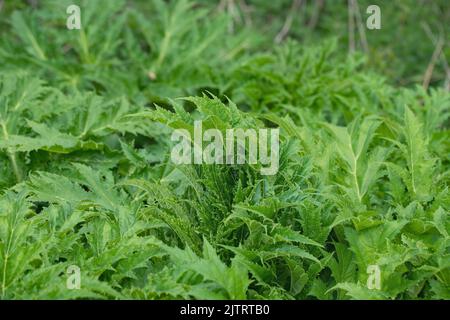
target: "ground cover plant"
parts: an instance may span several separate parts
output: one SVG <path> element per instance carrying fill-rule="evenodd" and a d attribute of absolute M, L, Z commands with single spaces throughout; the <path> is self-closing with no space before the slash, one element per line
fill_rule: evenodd
<path fill-rule="evenodd" d="M 211 1 L 80 1 L 82 29 L 68 31 L 66 9 L 73 1 L 3 1 L 0 6 L 0 299 L 450 299 L 450 162 L 448 40 L 449 4 L 445 1 L 421 2 L 427 11 L 419 11 L 410 0 L 394 4 L 380 1 L 381 10 L 394 19 L 386 19 L 386 27 L 366 34 L 370 52 L 365 52 L 364 41 L 356 42 L 348 54 L 347 1 Z M 280 128 L 280 167 L 276 175 L 262 175 L 258 165 L 174 164 L 170 159 L 172 129 L 191 128 L 199 119 L 213 128 Z M 396 16 L 423 22 L 423 34 Z M 280 32 L 292 12 L 296 13 L 287 32 Z M 396 42 L 398 28 L 403 30 L 405 42 Z M 363 16 L 366 1 L 358 2 Z M 79 284 L 73 276 L 80 271 Z M 380 283 L 373 283 L 375 273 Z"/>

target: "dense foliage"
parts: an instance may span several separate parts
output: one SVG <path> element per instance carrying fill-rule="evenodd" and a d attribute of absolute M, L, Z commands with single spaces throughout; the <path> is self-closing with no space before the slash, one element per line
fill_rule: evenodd
<path fill-rule="evenodd" d="M 426 90 L 419 86 L 397 87 L 374 71 L 379 63 L 360 53 L 342 54 L 347 39 L 340 37 L 308 45 L 303 33 L 293 30 L 293 38 L 274 45 L 272 34 L 254 30 L 228 11 L 205 1 L 81 1 L 82 30 L 66 30 L 66 1 L 37 1 L 37 6 L 6 0 L 0 12 L 0 299 L 70 299 L 74 298 L 141 299 L 450 299 L 450 163 L 450 94 L 441 87 L 445 78 L 438 67 L 432 86 Z M 174 165 L 170 160 L 170 129 L 191 126 L 197 118 L 216 128 L 237 127 L 246 128 L 281 127 L 280 171 L 275 176 L 262 176 L 255 165 Z M 428 53 L 419 50 L 413 63 L 397 57 L 394 65 L 384 69 L 396 82 L 421 83 L 413 78 L 424 71 L 434 48 Z M 81 289 L 69 290 L 66 285 L 68 267 L 74 265 L 81 269 Z M 381 289 L 367 288 L 368 266 L 380 266 Z M 253 26 L 264 25 L 264 15 L 272 9 L 255 0 Z M 325 15 L 315 34 L 330 34 L 333 28 L 330 15 Z M 339 13 L 345 26 L 345 10 L 336 5 Z M 442 17 L 448 17 L 448 4 Z M 396 50 L 395 44 L 384 51 Z M 387 13 L 395 10 L 387 5 Z"/>

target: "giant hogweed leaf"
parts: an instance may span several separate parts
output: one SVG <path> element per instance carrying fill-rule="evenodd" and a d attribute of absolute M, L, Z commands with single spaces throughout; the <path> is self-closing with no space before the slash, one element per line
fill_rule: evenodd
<path fill-rule="evenodd" d="M 290 280 L 289 291 L 293 296 L 296 296 L 300 294 L 303 290 L 307 284 L 309 279 L 308 275 L 301 265 L 299 265 L 294 259 L 286 261 L 289 269 L 290 276 Z"/>
<path fill-rule="evenodd" d="M 228 101 L 228 104 L 223 103 L 220 99 L 215 96 L 209 97 L 205 95 L 201 97 L 190 97 L 182 98 L 182 100 L 188 101 L 194 104 L 199 113 L 197 117 L 192 114 L 188 115 L 181 105 L 176 101 L 172 101 L 175 112 L 168 111 L 167 109 L 157 106 L 155 110 L 128 115 L 127 118 L 147 118 L 161 123 L 173 129 L 185 129 L 189 131 L 192 137 L 194 133 L 194 120 L 202 120 L 202 129 L 205 130 L 213 128 L 225 132 L 226 129 L 237 128 L 256 128 L 262 124 L 248 113 L 241 112 L 232 101 Z"/>
<path fill-rule="evenodd" d="M 84 182 L 89 187 L 90 191 L 94 194 L 96 198 L 95 202 L 112 211 L 116 210 L 122 203 L 122 199 L 118 192 L 115 189 L 113 177 L 107 174 L 102 175 L 101 172 L 95 171 L 91 168 L 85 165 L 81 164 L 73 164 L 78 171 L 82 178 L 81 182 Z"/>
<path fill-rule="evenodd" d="M 50 173 L 40 172 L 31 176 L 28 186 L 35 196 L 37 200 L 53 202 L 66 201 L 75 204 L 85 201 L 91 202 L 99 205 L 106 209 L 113 211 L 117 209 L 121 204 L 121 198 L 115 191 L 112 182 L 107 180 L 102 180 L 101 173 L 93 171 L 91 168 L 81 164 L 73 164 L 80 175 L 80 179 L 74 182 L 66 177 Z M 80 184 L 87 186 L 89 191 L 86 191 Z"/>
<path fill-rule="evenodd" d="M 300 232 L 288 227 L 283 226 L 269 218 L 264 214 L 258 206 L 242 205 L 240 204 L 235 206 L 235 211 L 226 218 L 226 223 L 232 219 L 241 220 L 247 224 L 251 231 L 255 224 L 262 225 L 271 243 L 276 243 L 280 244 L 287 243 L 294 243 L 322 247 L 321 244 L 301 234 Z M 249 211 L 250 215 L 245 213 L 245 211 Z"/>
<path fill-rule="evenodd" d="M 23 42 L 27 44 L 27 50 L 39 60 L 47 60 L 47 57 L 39 41 L 30 29 L 22 13 L 18 11 L 15 11 L 12 16 L 11 19 L 12 24 L 17 34 L 22 40 Z"/>
<path fill-rule="evenodd" d="M 39 201 L 58 202 L 69 202 L 75 204 L 84 201 L 94 201 L 93 195 L 86 191 L 79 185 L 66 177 L 50 173 L 42 172 L 37 172 L 37 173 L 30 175 L 30 180 L 28 181 L 27 186 L 31 193 L 34 199 Z"/>
<path fill-rule="evenodd" d="M 306 244 L 319 247 L 323 247 L 322 245 L 315 241 L 310 239 L 307 237 L 301 234 L 297 231 L 295 231 L 287 227 L 277 226 L 273 229 L 271 236 L 272 235 L 276 241 L 283 240 L 289 242 L 295 242 L 297 243 Z"/>
<path fill-rule="evenodd" d="M 223 263 L 210 243 L 204 238 L 203 249 L 203 256 L 201 259 L 188 248 L 183 250 L 177 248 L 165 247 L 168 252 L 179 268 L 193 271 L 201 275 L 205 280 L 210 281 L 220 286 L 227 294 L 222 298 L 233 299 L 245 299 L 247 296 L 247 289 L 250 283 L 248 278 L 247 269 L 237 260 L 233 259 L 229 267 Z"/>
<path fill-rule="evenodd" d="M 371 185 L 376 181 L 379 176 L 379 170 L 386 153 L 385 149 L 379 149 L 370 157 L 367 156 L 369 146 L 375 136 L 375 132 L 380 124 L 378 120 L 371 118 L 365 118 L 359 127 L 354 121 L 349 128 L 340 127 L 326 123 L 326 127 L 332 132 L 336 142 L 336 146 L 339 156 L 345 161 L 345 169 L 348 175 L 347 182 L 342 186 L 351 199 L 357 203 L 361 203 L 364 197 L 367 193 Z"/>
<path fill-rule="evenodd" d="M 184 99 L 195 104 L 198 111 L 206 118 L 220 119 L 219 121 L 224 124 L 232 128 L 240 128 L 255 127 L 257 120 L 241 111 L 237 107 L 232 101 L 228 100 L 228 104 L 226 105 L 215 96 L 209 97 L 204 96 L 202 97 L 189 97 Z"/>
<path fill-rule="evenodd" d="M 52 174 L 44 173 L 40 173 L 31 176 L 31 180 L 28 187 L 37 200 L 55 203 L 68 202 L 81 208 L 89 208 L 93 209 L 96 206 L 100 207 L 100 211 L 107 210 L 111 218 L 118 223 L 114 226 L 119 230 L 121 236 L 124 236 L 132 230 L 137 231 L 136 228 L 141 228 L 141 224 L 137 222 L 136 216 L 138 211 L 136 206 L 130 202 L 126 205 L 126 196 L 123 192 L 116 190 L 113 178 L 108 172 L 95 171 L 90 167 L 80 164 L 73 164 L 76 171 L 73 177 L 76 183 L 72 182 L 68 178 Z M 87 192 L 82 186 L 87 187 Z"/>
<path fill-rule="evenodd" d="M 263 118 L 277 124 L 279 127 L 286 131 L 286 132 L 289 136 L 296 137 L 300 139 L 302 139 L 303 138 L 301 134 L 300 130 L 289 116 L 287 116 L 283 118 L 280 117 L 275 114 L 269 114 L 265 115 L 262 115 L 261 118 Z"/>
<path fill-rule="evenodd" d="M 124 97 L 108 101 L 98 96 L 89 96 L 81 101 L 82 105 L 76 105 L 74 123 L 78 126 L 73 129 L 81 137 L 101 137 L 106 136 L 112 132 L 116 132 L 122 134 L 127 133 L 148 135 L 154 129 L 154 125 L 144 119 L 139 119 L 126 116 L 142 109 L 140 107 L 133 105 Z"/>
<path fill-rule="evenodd" d="M 115 227 L 118 229 L 121 238 L 127 237 L 140 229 L 141 226 L 137 219 L 140 208 L 130 201 L 128 197 L 123 190 L 116 188 L 114 178 L 110 171 L 95 171 L 90 167 L 80 164 L 74 164 L 75 167 L 80 175 L 79 183 L 87 186 L 95 198 L 94 203 L 108 210 L 112 213 L 112 217 L 116 223 Z"/>
<path fill-rule="evenodd" d="M 371 290 L 364 286 L 360 284 L 354 283 L 344 282 L 338 284 L 329 290 L 328 291 L 336 290 L 337 289 L 341 289 L 345 291 L 347 295 L 356 300 L 385 300 L 389 298 L 385 293 L 381 291 Z"/>
<path fill-rule="evenodd" d="M 224 246 L 223 247 L 231 251 L 235 254 L 235 259 L 240 263 L 246 266 L 250 273 L 257 279 L 258 283 L 264 284 L 268 284 L 275 280 L 276 275 L 273 270 L 265 264 L 261 265 L 260 263 L 261 258 L 258 253 L 253 250 L 246 249 L 242 246 L 238 247 Z"/>
<path fill-rule="evenodd" d="M 0 138 L 0 149 L 6 151 L 9 159 L 11 169 L 14 173 L 17 182 L 21 181 L 24 175 L 24 171 L 22 167 L 23 163 L 21 157 L 17 154 L 13 143 L 14 137 L 24 130 L 25 123 L 24 118 L 24 114 L 32 114 L 38 117 L 42 116 L 42 111 L 44 108 L 38 107 L 34 107 L 38 99 L 46 90 L 43 85 L 43 81 L 30 77 L 24 72 L 16 74 L 10 72 L 0 76 L 0 127 L 1 131 Z"/>
<path fill-rule="evenodd" d="M 185 0 L 172 3 L 159 0 L 147 4 L 155 14 L 155 18 L 150 22 L 145 14 L 135 11 L 131 15 L 138 23 L 139 42 L 143 36 L 150 53 L 143 51 L 138 44 L 138 62 L 153 75 L 153 80 L 147 84 L 149 94 L 157 101 L 166 101 L 171 98 L 193 93 L 197 89 L 204 89 L 211 83 L 216 83 L 222 88 L 227 85 L 228 79 L 224 79 L 224 74 L 229 74 L 237 59 L 249 44 L 254 41 L 254 37 L 248 37 L 244 31 L 232 35 L 228 33 L 227 24 L 229 17 L 210 11 L 210 8 L 194 6 L 194 2 Z"/>
<path fill-rule="evenodd" d="M 24 72 L 20 72 L 16 74 L 10 72 L 0 75 L 0 112 L 1 118 L 6 119 L 13 113 L 22 113 L 25 111 L 35 114 L 36 110 L 42 111 L 41 107 L 36 105 L 37 100 L 46 92 L 49 90 L 44 84 L 42 80 L 31 76 Z"/>
<path fill-rule="evenodd" d="M 450 289 L 448 285 L 447 286 L 435 280 L 431 280 L 430 282 L 432 293 L 433 291 L 433 299 L 439 300 L 443 299 L 447 300 L 450 299 Z"/>
<path fill-rule="evenodd" d="M 27 217 L 30 212 L 29 204 L 26 199 L 26 193 L 22 193 L 16 196 L 11 193 L 7 193 L 0 201 L 0 270 L 0 291 L 2 299 L 9 297 L 9 289 L 15 282 L 20 280 L 25 271 L 31 268 L 30 264 L 34 259 L 38 259 L 44 244 L 35 231 L 35 219 Z"/>
<path fill-rule="evenodd" d="M 335 243 L 336 253 L 336 257 L 332 257 L 330 262 L 329 267 L 332 272 L 332 275 L 336 283 L 351 282 L 355 280 L 356 266 L 353 257 L 353 253 L 345 248 L 343 244 L 339 243 Z"/>
<path fill-rule="evenodd" d="M 268 246 L 264 249 L 268 251 L 261 251 L 260 254 L 264 259 L 272 259 L 278 257 L 298 257 L 298 258 L 310 260 L 320 265 L 320 261 L 316 257 L 305 250 L 297 246 L 293 245 L 275 245 L 271 246 Z"/>
<path fill-rule="evenodd" d="M 102 150 L 104 146 L 93 141 L 84 141 L 74 136 L 58 131 L 57 129 L 51 128 L 44 124 L 33 122 L 35 121 L 27 121 L 32 130 L 38 134 L 38 137 L 16 136 L 11 136 L 9 143 L 9 147 L 18 152 L 27 152 L 37 150 L 43 150 L 56 153 L 63 153 L 63 154 L 72 152 L 76 150 Z"/>
<path fill-rule="evenodd" d="M 381 278 L 383 291 L 388 294 L 391 298 L 395 298 L 407 289 L 412 297 L 417 297 L 420 291 L 420 286 L 430 274 L 424 270 L 422 272 L 418 272 L 418 268 L 412 275 L 408 273 L 408 269 L 404 267 L 407 263 L 420 264 L 420 261 L 428 259 L 430 253 L 424 245 L 419 241 L 416 242 L 402 235 L 402 242 L 404 246 L 397 245 L 389 242 L 385 252 L 380 253 L 378 259 L 377 264 L 380 268 L 381 272 Z"/>
<path fill-rule="evenodd" d="M 432 189 L 433 183 L 431 179 L 434 175 L 435 160 L 431 156 L 428 149 L 428 142 L 423 130 L 423 125 L 420 121 L 409 108 L 405 106 L 403 122 L 404 124 L 402 132 L 405 142 L 401 143 L 397 141 L 391 140 L 401 151 L 407 165 L 407 170 L 395 163 L 388 163 L 389 167 L 402 179 L 407 188 L 413 195 L 413 199 L 422 200 L 428 200 Z"/>
<path fill-rule="evenodd" d="M 433 216 L 434 224 L 436 228 L 441 234 L 443 236 L 448 239 L 450 234 L 450 230 L 449 213 L 444 210 L 444 209 L 440 207 L 435 211 Z"/>
<path fill-rule="evenodd" d="M 351 246 L 350 245 L 351 250 L 355 253 L 356 259 L 360 268 L 366 270 L 362 267 L 367 267 L 367 265 L 374 261 L 379 253 L 386 249 L 388 242 L 393 240 L 402 230 L 402 228 L 408 223 L 405 221 L 386 221 L 381 225 L 359 232 L 355 230 L 348 228 L 345 229 L 345 235 Z"/>
<path fill-rule="evenodd" d="M 128 180 L 123 184 L 136 187 L 144 191 L 148 197 L 149 206 L 143 209 L 144 214 L 160 219 L 169 226 L 186 245 L 194 250 L 198 253 L 199 249 L 200 240 L 195 231 L 194 222 L 185 212 L 184 206 L 176 201 L 176 195 L 172 193 L 169 189 L 161 185 L 141 180 Z"/>
<path fill-rule="evenodd" d="M 134 299 L 189 299 L 193 286 L 189 286 L 183 283 L 177 282 L 177 269 L 165 267 L 162 271 L 148 274 L 147 280 L 144 288 L 134 287 L 125 289 L 126 295 Z M 209 291 L 205 296 L 208 296 Z M 199 294 L 198 296 L 204 297 Z"/>
<path fill-rule="evenodd" d="M 410 174 L 410 181 L 411 191 L 421 198 L 427 195 L 432 184 L 430 179 L 433 175 L 433 167 L 435 160 L 429 158 L 428 154 L 426 137 L 423 133 L 423 126 L 417 118 L 409 108 L 405 107 L 404 121 L 405 125 L 405 130 L 404 134 L 406 139 L 406 153 L 408 166 Z"/>
<path fill-rule="evenodd" d="M 82 274 L 82 286 L 76 290 L 68 290 L 66 282 L 67 281 L 65 273 L 68 265 L 65 263 L 60 263 L 48 267 L 44 266 L 38 269 L 35 269 L 24 275 L 21 282 L 14 285 L 15 298 L 29 300 L 38 300 L 51 299 L 55 300 L 66 299 L 105 299 L 112 298 L 119 299 L 124 297 L 104 281 L 100 281 L 93 278 L 85 273 Z"/>

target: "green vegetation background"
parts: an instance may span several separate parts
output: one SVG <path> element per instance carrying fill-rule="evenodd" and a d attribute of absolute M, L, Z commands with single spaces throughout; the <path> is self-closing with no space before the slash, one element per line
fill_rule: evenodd
<path fill-rule="evenodd" d="M 66 7 L 74 2 L 50 0 L 16 1 L 0 1 L 0 298 L 5 299 L 350 299 L 450 299 L 449 207 L 450 109 L 449 35 L 450 5 L 447 0 L 356 1 L 266 1 L 262 0 L 186 1 L 77 1 L 81 8 L 82 30 L 66 29 Z M 281 127 L 281 168 L 276 176 L 260 176 L 258 166 L 174 166 L 170 161 L 170 133 L 173 128 L 191 129 L 196 118 L 217 129 Z M 382 15 L 382 30 L 364 29 L 367 5 L 379 4 Z M 67 271 L 72 264 L 81 269 L 81 289 L 71 291 L 66 284 L 73 278 Z M 368 289 L 368 266 L 380 267 L 381 289 Z"/>

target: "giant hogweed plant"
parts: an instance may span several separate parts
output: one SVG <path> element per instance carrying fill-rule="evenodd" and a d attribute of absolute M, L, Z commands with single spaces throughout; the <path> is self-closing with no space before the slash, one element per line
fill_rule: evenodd
<path fill-rule="evenodd" d="M 8 299 L 448 299 L 450 290 L 449 221 L 449 94 L 441 90 L 405 89 L 389 87 L 381 76 L 365 72 L 357 55 L 344 60 L 336 56 L 335 42 L 307 49 L 293 40 L 266 53 L 242 52 L 242 47 L 260 38 L 239 33 L 228 36 L 226 17 L 220 14 L 208 20 L 206 8 L 198 11 L 191 2 L 155 2 L 143 12 L 141 4 L 123 7 L 86 2 L 86 28 L 69 34 L 50 23 L 59 21 L 50 8 L 61 4 L 46 0 L 36 11 L 18 10 L 5 20 L 9 27 L 0 48 L 0 57 L 9 63 L 0 68 L 0 298 Z M 176 165 L 170 161 L 171 131 L 178 128 L 192 128 L 194 121 L 201 119 L 210 129 L 280 127 L 280 168 L 275 176 L 262 176 L 257 165 Z M 81 269 L 81 289 L 72 290 L 66 285 L 68 267 L 75 265 Z M 381 288 L 368 288 L 368 266 L 379 267 Z M 109 15 L 117 17 L 116 27 L 101 33 Z M 43 32 L 56 41 L 43 41 Z M 48 21 L 38 28 L 38 21 Z"/>

